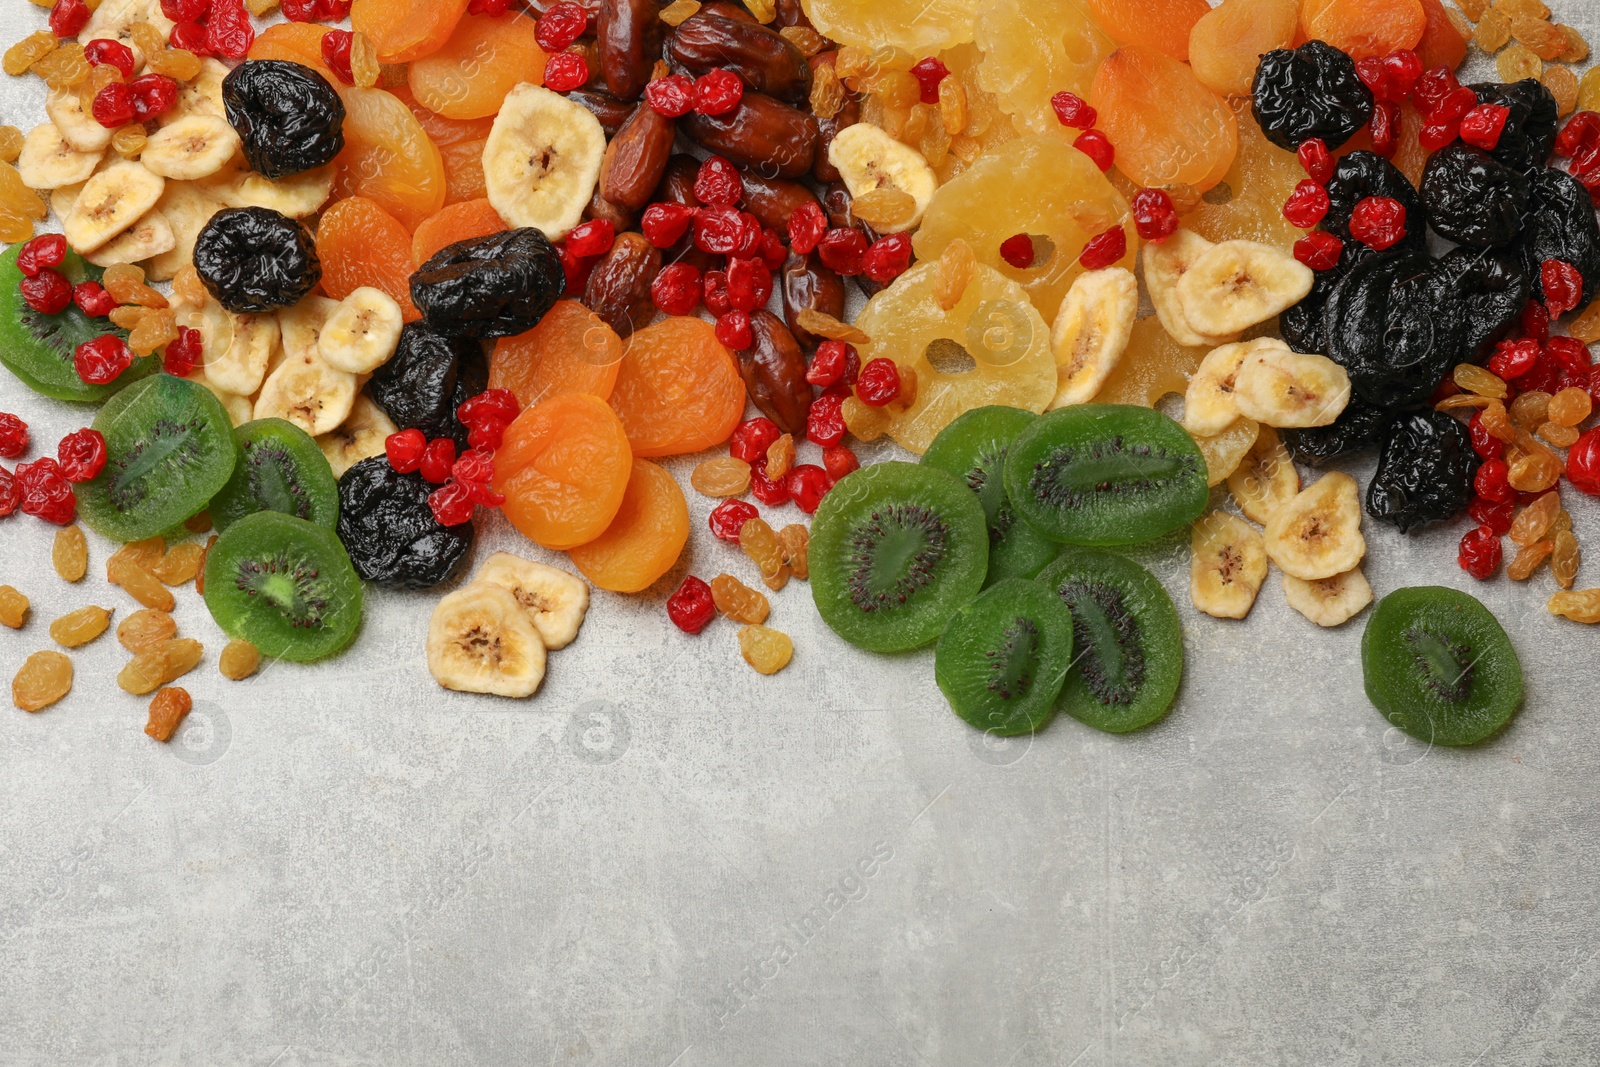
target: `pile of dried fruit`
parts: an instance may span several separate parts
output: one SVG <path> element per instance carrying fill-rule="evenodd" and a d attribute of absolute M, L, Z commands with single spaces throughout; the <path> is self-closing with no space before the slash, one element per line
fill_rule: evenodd
<path fill-rule="evenodd" d="M 1110 548 L 1190 532 L 1192 602 L 1211 616 L 1244 618 L 1274 562 L 1291 607 L 1329 627 L 1367 608 L 1361 486 L 1338 470 L 1302 487 L 1298 468 L 1381 450 L 1364 511 L 1404 532 L 1471 513 L 1460 564 L 1479 578 L 1497 570 L 1504 533 L 1520 547 L 1506 572 L 1523 581 L 1548 559 L 1560 588 L 1549 610 L 1593 622 L 1600 592 L 1573 593 L 1580 551 L 1558 484 L 1600 495 L 1600 429 L 1585 429 L 1600 387 L 1586 344 L 1600 329 L 1600 302 L 1554 332 L 1600 288 L 1600 119 L 1575 71 L 1588 45 L 1534 0 L 1222 0 L 1000 0 L 979 10 L 837 0 L 530 0 L 283 0 L 284 21 L 256 33 L 257 0 L 55 0 L 50 25 L 7 51 L 4 70 L 46 80 L 50 122 L 0 136 L 0 235 L 22 243 L 0 262 L 0 361 L 41 394 L 104 404 L 93 427 L 0 483 L 26 511 L 134 544 L 185 524 L 219 534 L 186 552 L 223 631 L 270 656 L 312 660 L 344 649 L 359 628 L 364 583 L 431 589 L 467 568 L 482 506 L 610 592 L 648 591 L 675 569 L 690 537 L 688 500 L 660 458 L 721 450 L 692 468 L 691 488 L 712 499 L 711 539 L 738 544 L 770 591 L 806 579 L 823 620 L 860 647 L 891 652 L 939 641 L 935 674 L 959 715 L 999 733 L 1039 728 L 1058 707 L 1102 730 L 1134 730 L 1166 713 L 1183 673 L 1176 612 L 1154 577 Z M 427 646 L 433 675 L 450 688 L 528 696 L 587 611 L 588 585 L 564 571 L 498 554 L 436 608 Z M 1367 661 L 1410 642 L 1411 681 L 1436 704 L 1411 725 L 1463 743 L 1498 727 L 1515 708 L 1510 669 L 1446 678 L 1489 631 L 1431 621 L 1428 595 L 1388 609 L 1401 619 Z M 665 610 L 690 635 L 726 614 L 752 667 L 772 674 L 794 654 L 764 594 L 730 574 L 683 578 Z M 850 439 L 891 439 L 923 462 L 861 465 Z M 1493 52 L 1504 83 L 1458 84 L 1470 41 Z M 120 585 L 156 597 L 155 561 L 122 556 Z M 31 237 L 46 208 L 44 190 L 65 234 Z M 869 298 L 854 323 L 843 321 L 850 287 Z M 1213 506 L 1210 490 L 1225 483 L 1236 512 Z M 1156 314 L 1138 318 L 1140 271 Z M 789 503 L 814 523 L 770 521 Z M 1458 247 L 1430 256 L 1427 230 Z M 1153 409 L 1178 394 L 1181 422 Z"/>

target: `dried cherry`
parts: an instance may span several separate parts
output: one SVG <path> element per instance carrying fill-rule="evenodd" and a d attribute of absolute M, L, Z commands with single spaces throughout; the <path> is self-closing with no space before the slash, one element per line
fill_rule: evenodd
<path fill-rule="evenodd" d="M 1389 161 L 1371 151 L 1359 150 L 1349 153 L 1340 160 L 1327 186 L 1329 209 L 1322 221 L 1323 228 L 1344 240 L 1348 246 L 1353 243 L 1350 222 L 1358 204 L 1370 198 L 1387 198 L 1397 201 L 1405 210 L 1405 235 L 1395 248 L 1421 250 L 1425 244 L 1425 225 L 1429 218 L 1422 201 L 1408 179 Z"/>

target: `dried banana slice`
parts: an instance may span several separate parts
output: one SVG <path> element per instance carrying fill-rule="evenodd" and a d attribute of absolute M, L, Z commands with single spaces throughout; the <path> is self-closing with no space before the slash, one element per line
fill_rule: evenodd
<path fill-rule="evenodd" d="M 1235 397 L 1236 377 L 1244 362 L 1256 352 L 1268 349 L 1288 350 L 1284 342 L 1274 338 L 1262 338 L 1253 341 L 1232 343 L 1218 346 L 1206 355 L 1190 380 L 1185 395 L 1183 426 L 1196 436 L 1209 436 L 1219 433 L 1242 414 Z"/>
<path fill-rule="evenodd" d="M 1357 567 L 1324 579 L 1307 581 L 1288 574 L 1283 575 L 1283 587 L 1286 600 L 1290 606 L 1312 622 L 1324 627 L 1339 626 L 1362 611 L 1373 599 L 1373 590 L 1361 570 Z"/>
<path fill-rule="evenodd" d="M 1340 472 L 1330 472 L 1275 510 L 1266 527 L 1265 546 L 1269 558 L 1287 574 L 1309 581 L 1328 578 L 1355 568 L 1365 555 L 1366 544 L 1360 528 L 1362 514 L 1357 483 L 1350 476 Z"/>
<path fill-rule="evenodd" d="M 254 418 L 281 418 L 296 425 L 313 437 L 326 433 L 338 427 L 351 412 L 358 386 L 355 375 L 331 367 L 314 353 L 296 357 L 288 357 L 267 377 L 254 404 Z"/>
<path fill-rule="evenodd" d="M 426 649 L 429 671 L 442 687 L 460 691 L 521 698 L 535 693 L 545 673 L 546 651 L 540 636 L 514 595 L 502 586 L 476 582 L 441 599 L 430 618 Z"/>
<path fill-rule="evenodd" d="M 1291 456 L 1274 429 L 1263 425 L 1258 434 L 1257 439 L 1238 466 L 1226 479 L 1230 494 L 1244 515 L 1254 522 L 1265 525 L 1278 508 L 1292 499 L 1300 490 L 1299 474 Z"/>
<path fill-rule="evenodd" d="M 317 342 L 319 353 L 328 364 L 338 369 L 358 374 L 369 373 L 388 361 L 395 352 L 403 325 L 403 314 L 397 302 L 384 291 L 363 285 L 355 289 L 334 308 L 321 328 Z"/>
<path fill-rule="evenodd" d="M 1219 618 L 1242 619 L 1249 613 L 1268 572 L 1268 559 L 1261 533 L 1248 523 L 1226 512 L 1214 512 L 1193 523 L 1191 537 L 1190 590 L 1193 605 L 1203 613 Z"/>
<path fill-rule="evenodd" d="M 1324 356 L 1295 352 L 1281 344 L 1255 349 L 1246 357 L 1236 376 L 1233 392 L 1239 412 L 1268 426 L 1283 428 L 1328 426 L 1343 412 L 1351 397 L 1351 383 L 1346 369 Z"/>
<path fill-rule="evenodd" d="M 81 150 L 67 140 L 52 121 L 35 127 L 26 137 L 15 166 L 24 184 L 35 190 L 50 190 L 88 181 L 104 155 L 103 149 Z"/>
<path fill-rule="evenodd" d="M 217 173 L 231 160 L 241 144 L 238 135 L 224 118 L 206 115 L 190 115 L 164 126 L 149 138 L 140 156 L 140 162 L 151 172 L 170 179 L 195 180 Z"/>
<path fill-rule="evenodd" d="M 172 250 L 176 243 L 174 232 L 165 215 L 157 208 L 153 208 L 118 236 L 84 257 L 89 262 L 102 267 L 118 264 L 135 263 Z"/>
<path fill-rule="evenodd" d="M 563 238 L 580 220 L 594 193 L 606 145 L 605 134 L 596 117 L 580 105 L 552 91 L 526 82 L 511 89 L 495 118 L 481 156 L 488 200 L 501 217 L 512 227 L 537 227 L 553 241 Z"/>
<path fill-rule="evenodd" d="M 328 461 L 336 478 L 341 477 L 349 468 L 362 460 L 385 454 L 385 440 L 399 430 L 390 418 L 368 397 L 363 393 L 357 396 L 350 413 L 339 427 L 315 439 Z"/>
<path fill-rule="evenodd" d="M 561 569 L 538 562 L 526 560 L 506 552 L 495 552 L 486 559 L 473 579 L 475 583 L 486 583 L 503 587 L 512 593 L 538 631 L 547 650 L 556 650 L 566 647 L 577 635 L 589 606 L 589 587 L 583 580 Z"/>
<path fill-rule="evenodd" d="M 165 187 L 165 180 L 136 162 L 119 161 L 88 179 L 62 227 L 70 245 L 81 254 L 96 250 L 131 226 L 157 203 Z"/>
<path fill-rule="evenodd" d="M 1193 231 L 1180 228 L 1161 243 L 1147 242 L 1141 252 L 1146 286 L 1158 318 L 1170 337 L 1180 345 L 1188 347 L 1215 347 L 1237 340 L 1237 334 L 1214 336 L 1200 333 L 1190 326 L 1182 311 L 1177 294 L 1177 286 L 1180 280 L 1201 257 L 1215 247 L 1213 243 Z"/>
<path fill-rule="evenodd" d="M 926 159 L 914 148 L 892 137 L 876 125 L 862 122 L 846 127 L 835 135 L 828 147 L 828 162 L 837 169 L 853 199 L 885 187 L 896 189 L 910 197 L 914 205 L 908 216 L 898 223 L 879 227 L 883 232 L 899 232 L 913 228 L 919 223 L 938 186 L 938 178 Z"/>
<path fill-rule="evenodd" d="M 1232 239 L 1215 246 L 1199 257 L 1176 283 L 1176 295 L 1184 320 L 1197 332 L 1214 336 L 1238 332 L 1268 320 L 1302 300 L 1311 290 L 1315 273 L 1284 251 L 1256 242 Z"/>
<path fill-rule="evenodd" d="M 1058 311 L 1051 333 L 1051 346 L 1057 366 L 1057 390 L 1050 409 L 1087 402 L 1093 398 L 1126 350 L 1138 308 L 1138 280 L 1126 269 L 1115 267 L 1081 274 L 1071 286 Z"/>

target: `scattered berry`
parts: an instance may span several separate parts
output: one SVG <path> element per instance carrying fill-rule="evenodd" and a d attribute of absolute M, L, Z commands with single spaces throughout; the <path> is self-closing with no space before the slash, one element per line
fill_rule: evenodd
<path fill-rule="evenodd" d="M 1499 341 L 1488 365 L 1490 371 L 1504 380 L 1518 378 L 1532 370 L 1538 359 L 1541 349 L 1537 341 L 1529 339 Z"/>
<path fill-rule="evenodd" d="M 714 316 L 720 317 L 733 309 L 728 295 L 726 270 L 714 270 L 705 272 L 702 279 L 702 298 L 708 311 Z"/>
<path fill-rule="evenodd" d="M 910 236 L 904 233 L 896 233 L 880 237 L 870 245 L 862 261 L 862 273 L 875 282 L 886 285 L 909 268 L 912 256 L 912 242 Z"/>
<path fill-rule="evenodd" d="M 1386 159 L 1392 159 L 1398 150 L 1401 127 L 1401 112 L 1398 104 L 1388 101 L 1380 101 L 1374 105 L 1373 113 L 1369 123 L 1369 130 L 1374 152 Z"/>
<path fill-rule="evenodd" d="M 33 277 L 43 269 L 56 267 L 63 262 L 67 249 L 67 242 L 62 234 L 45 234 L 33 238 L 26 242 L 20 250 L 16 261 L 19 269 L 26 277 Z"/>
<path fill-rule="evenodd" d="M 719 68 L 700 76 L 694 83 L 695 110 L 701 114 L 711 116 L 726 114 L 738 108 L 742 100 L 745 85 L 738 75 L 728 70 Z"/>
<path fill-rule="evenodd" d="M 810 253 L 817 246 L 827 229 L 828 219 L 821 206 L 811 200 L 802 204 L 791 213 L 787 221 L 787 229 L 791 248 L 796 254 L 803 255 Z"/>
<path fill-rule="evenodd" d="M 1496 148 L 1510 113 L 1508 108 L 1497 104 L 1481 104 L 1468 111 L 1461 119 L 1459 125 L 1459 135 L 1464 142 L 1490 153 Z"/>
<path fill-rule="evenodd" d="M 702 204 L 714 206 L 735 206 L 743 199 L 744 193 L 742 180 L 737 169 L 726 159 L 714 155 L 709 157 L 700 164 L 693 186 L 694 197 Z"/>
<path fill-rule="evenodd" d="M 1593 496 L 1600 496 L 1600 428 L 1594 428 L 1581 435 L 1568 451 L 1566 475 L 1573 486 L 1584 493 Z"/>
<path fill-rule="evenodd" d="M 832 488 L 832 482 L 826 470 L 813 464 L 801 464 L 794 467 L 785 475 L 784 486 L 798 508 L 808 514 L 814 513 L 825 495 Z"/>
<path fill-rule="evenodd" d="M 731 350 L 740 351 L 748 349 L 754 341 L 748 313 L 742 310 L 732 309 L 718 317 L 715 326 L 715 334 L 719 342 Z"/>
<path fill-rule="evenodd" d="M 87 383 L 98 385 L 107 384 L 119 377 L 132 363 L 133 354 L 126 344 L 114 334 L 106 334 L 78 345 L 74 354 L 74 366 L 80 378 Z"/>
<path fill-rule="evenodd" d="M 203 336 L 199 330 L 179 325 L 177 329 L 178 336 L 168 343 L 163 352 L 163 367 L 166 372 L 183 378 L 191 373 L 200 365 L 203 354 Z"/>
<path fill-rule="evenodd" d="M 825 393 L 813 401 L 808 411 L 806 437 L 823 448 L 841 444 L 847 429 L 841 410 L 844 397 L 836 393 Z"/>
<path fill-rule="evenodd" d="M 428 442 L 423 452 L 418 469 L 426 481 L 436 484 L 441 484 L 449 480 L 456 453 L 455 442 L 449 438 L 437 438 Z"/>
<path fill-rule="evenodd" d="M 1077 136 L 1074 141 L 1074 146 L 1089 156 L 1101 171 L 1109 171 L 1114 163 L 1115 155 L 1114 147 L 1104 133 L 1095 129 L 1089 129 Z"/>
<path fill-rule="evenodd" d="M 438 523 L 443 526 L 458 526 L 470 521 L 475 506 L 468 486 L 460 482 L 451 482 L 431 492 L 428 498 L 429 507 Z"/>
<path fill-rule="evenodd" d="M 939 84 L 950 73 L 946 65 L 936 57 L 929 56 L 920 61 L 911 68 L 910 72 L 919 84 L 919 101 L 924 104 L 936 105 L 939 101 Z"/>
<path fill-rule="evenodd" d="M 1127 251 L 1125 230 L 1119 225 L 1115 225 L 1088 241 L 1079 257 L 1079 261 L 1086 270 L 1100 270 L 1113 266 L 1125 256 Z"/>
<path fill-rule="evenodd" d="M 43 268 L 31 277 L 24 277 L 20 284 L 20 289 L 25 302 L 36 312 L 49 315 L 59 314 L 72 302 L 73 286 L 63 275 L 50 268 Z"/>
<path fill-rule="evenodd" d="M 655 306 L 666 315 L 690 315 L 700 303 L 702 276 L 697 268 L 688 263 L 671 263 L 661 269 L 651 284 L 651 299 Z"/>
<path fill-rule="evenodd" d="M 588 13 L 579 3 L 562 2 L 553 5 L 536 21 L 535 38 L 540 47 L 548 53 L 558 53 L 564 51 L 585 33 L 588 25 Z"/>
<path fill-rule="evenodd" d="M 83 0 L 56 0 L 51 9 L 47 20 L 51 33 L 58 38 L 75 38 L 87 24 L 91 16 L 91 11 Z"/>
<path fill-rule="evenodd" d="M 57 454 L 62 475 L 70 482 L 77 483 L 88 481 L 98 475 L 105 465 L 107 456 L 105 437 L 98 431 L 91 428 L 84 428 L 64 436 L 58 444 Z"/>
<path fill-rule="evenodd" d="M 695 96 L 695 81 L 685 74 L 673 74 L 647 83 L 645 91 L 645 99 L 651 108 L 665 117 L 674 118 L 683 116 L 694 108 Z"/>
<path fill-rule="evenodd" d="M 869 406 L 884 406 L 900 395 L 901 381 L 898 367 L 892 359 L 876 358 L 871 360 L 862 368 L 854 389 L 856 397 Z"/>
<path fill-rule="evenodd" d="M 16 472 L 16 480 L 20 498 L 20 507 L 23 512 L 57 525 L 66 525 L 72 522 L 76 513 L 76 498 L 70 482 L 65 477 L 56 459 L 45 457 L 32 463 L 19 465 Z"/>
<path fill-rule="evenodd" d="M 26 452 L 29 442 L 29 429 L 27 424 L 16 415 L 8 413 L 0 413 L 0 457 L 9 458 L 17 458 Z"/>
<path fill-rule="evenodd" d="M 1325 185 L 1333 177 L 1336 163 L 1325 142 L 1320 138 L 1310 138 L 1302 143 L 1297 151 L 1297 155 L 1303 168 L 1313 181 Z"/>
<path fill-rule="evenodd" d="M 1324 231 L 1315 231 L 1296 241 L 1293 247 L 1293 254 L 1298 261 L 1313 270 L 1322 271 L 1332 270 L 1338 265 L 1343 249 L 1343 241 L 1335 235 Z"/>
<path fill-rule="evenodd" d="M 1325 217 L 1331 206 L 1330 199 L 1324 187 L 1310 178 L 1300 181 L 1284 205 L 1281 213 L 1293 225 L 1302 229 L 1310 229 Z"/>
<path fill-rule="evenodd" d="M 1477 495 L 1491 502 L 1499 503 L 1513 500 L 1516 491 L 1510 486 L 1508 479 L 1509 469 L 1504 460 L 1497 457 L 1487 459 L 1482 462 L 1474 478 L 1474 488 Z"/>
<path fill-rule="evenodd" d="M 728 499 L 717 505 L 710 513 L 708 520 L 711 531 L 717 538 L 737 544 L 739 540 L 739 533 L 745 523 L 759 515 L 758 509 L 748 502 L 736 499 Z"/>
<path fill-rule="evenodd" d="M 132 91 L 127 83 L 115 82 L 101 88 L 92 99 L 90 108 L 91 116 L 102 126 L 109 129 L 117 129 L 133 120 L 135 113 L 134 101 Z"/>
<path fill-rule="evenodd" d="M 1406 236 L 1406 209 L 1399 201 L 1389 197 L 1369 196 L 1358 202 L 1352 212 L 1349 227 L 1352 236 L 1374 250 L 1383 251 L 1393 246 Z"/>
<path fill-rule="evenodd" d="M 1027 269 L 1033 266 L 1035 255 L 1035 250 L 1031 236 L 1025 233 L 1017 233 L 1001 243 L 999 251 L 1001 256 L 1008 264 L 1017 269 Z"/>
<path fill-rule="evenodd" d="M 1082 98 L 1070 92 L 1064 91 L 1052 95 L 1051 105 L 1060 123 L 1064 126 L 1077 129 L 1088 130 L 1094 126 L 1098 118 L 1098 112 Z"/>
<path fill-rule="evenodd" d="M 562 51 L 549 56 L 547 60 L 544 77 L 545 87 L 560 94 L 579 88 L 588 81 L 589 71 L 587 63 L 583 56 L 576 53 Z"/>
<path fill-rule="evenodd" d="M 1502 548 L 1500 538 L 1490 527 L 1481 525 L 1464 534 L 1460 542 L 1458 554 L 1458 563 L 1462 569 L 1478 580 L 1487 580 L 1498 568 L 1502 558 Z"/>
<path fill-rule="evenodd" d="M 861 231 L 852 227 L 839 227 L 827 230 L 817 245 L 817 252 L 825 266 L 843 276 L 855 276 L 862 273 L 864 258 L 868 248 L 868 240 Z"/>
<path fill-rule="evenodd" d="M 763 260 L 740 256 L 729 256 L 726 271 L 728 299 L 733 309 L 747 313 L 765 306 L 771 296 L 773 287 L 772 273 Z"/>
<path fill-rule="evenodd" d="M 641 216 L 640 227 L 642 233 L 656 248 L 668 248 L 676 244 L 687 231 L 696 214 L 693 208 L 677 203 L 664 202 L 650 204 Z"/>
<path fill-rule="evenodd" d="M 351 52 L 353 41 L 353 32 L 339 29 L 332 29 L 324 33 L 320 41 L 320 52 L 325 63 L 341 81 L 348 85 L 354 85 L 354 79 L 351 67 Z"/>
<path fill-rule="evenodd" d="M 1179 228 L 1179 221 L 1175 206 L 1170 196 L 1164 189 L 1144 188 L 1136 194 L 1131 204 L 1137 231 L 1141 239 L 1156 243 L 1162 242 Z"/>
<path fill-rule="evenodd" d="M 848 474 L 860 467 L 859 459 L 851 449 L 842 445 L 825 448 L 823 452 L 823 466 L 830 479 L 836 483 Z"/>
<path fill-rule="evenodd" d="M 410 473 L 419 469 L 427 443 L 426 437 L 420 429 L 411 428 L 389 435 L 385 440 L 385 453 L 390 466 L 399 473 Z"/>
<path fill-rule="evenodd" d="M 689 574 L 667 601 L 667 612 L 673 624 L 686 633 L 698 634 L 715 618 L 716 610 L 710 587 L 702 579 Z"/>
<path fill-rule="evenodd" d="M 1540 275 L 1545 298 L 1544 302 L 1550 318 L 1556 318 L 1577 307 L 1583 290 L 1583 279 L 1581 273 L 1572 265 L 1561 260 L 1548 259 L 1541 262 Z"/>

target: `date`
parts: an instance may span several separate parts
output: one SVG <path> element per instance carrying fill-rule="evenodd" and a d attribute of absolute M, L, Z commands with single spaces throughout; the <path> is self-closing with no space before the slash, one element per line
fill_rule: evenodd
<path fill-rule="evenodd" d="M 710 116 L 693 112 L 683 117 L 680 127 L 687 136 L 705 148 L 728 159 L 737 165 L 769 177 L 799 178 L 811 170 L 819 137 L 815 118 L 763 93 L 745 92 L 741 106 L 726 115 Z"/>
<path fill-rule="evenodd" d="M 803 434 L 813 390 L 805 380 L 806 360 L 798 342 L 783 321 L 763 308 L 749 313 L 753 342 L 750 347 L 737 353 L 740 371 L 752 402 L 783 431 L 798 436 Z"/>
<path fill-rule="evenodd" d="M 623 338 L 650 322 L 655 310 L 650 295 L 650 287 L 661 267 L 661 253 L 637 232 L 618 233 L 611 250 L 596 264 L 585 286 L 582 302 Z"/>
<path fill-rule="evenodd" d="M 667 51 L 673 62 L 696 75 L 721 67 L 733 71 L 752 89 L 791 103 L 805 100 L 810 92 L 811 68 L 797 47 L 766 26 L 722 17 L 702 10 L 681 24 L 668 42 Z"/>
<path fill-rule="evenodd" d="M 607 145 L 602 161 L 599 178 L 599 193 L 607 201 L 632 210 L 640 210 L 646 205 L 667 167 L 675 135 L 675 121 L 658 113 L 645 102 L 634 106 L 632 115 Z"/>

